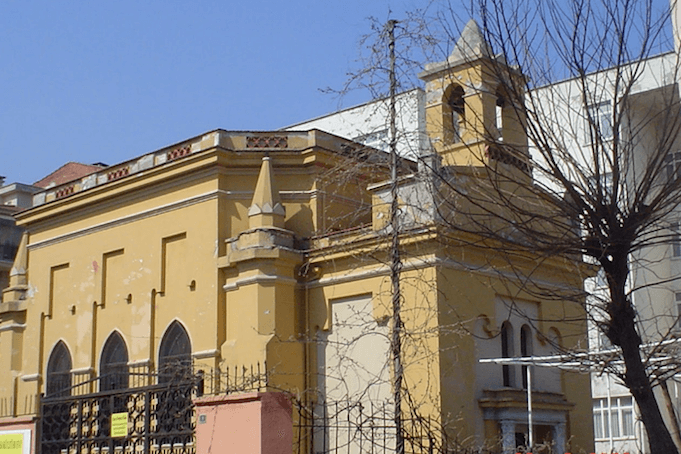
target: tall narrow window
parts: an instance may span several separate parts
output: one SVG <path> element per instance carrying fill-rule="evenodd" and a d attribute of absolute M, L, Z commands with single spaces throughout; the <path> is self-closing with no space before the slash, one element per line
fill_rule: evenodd
<path fill-rule="evenodd" d="M 673 258 L 677 258 L 681 257 L 681 227 L 679 222 L 675 222 L 670 225 L 670 230 L 672 231 L 671 238 L 671 255 Z"/>
<path fill-rule="evenodd" d="M 174 380 L 188 379 L 192 372 L 191 365 L 191 345 L 189 337 L 184 327 L 179 322 L 175 321 L 168 327 L 161 342 L 159 354 L 159 383 L 165 383 Z"/>
<path fill-rule="evenodd" d="M 677 178 L 681 177 L 681 152 L 670 152 L 665 156 L 664 161 L 664 167 L 666 176 L 668 180 L 673 180 Z"/>
<path fill-rule="evenodd" d="M 512 325 L 507 320 L 502 324 L 501 331 L 501 337 L 502 357 L 507 358 L 513 357 L 513 332 Z M 514 373 L 512 365 L 503 365 L 502 368 L 503 386 L 508 387 L 514 387 Z"/>
<path fill-rule="evenodd" d="M 70 395 L 71 391 L 71 375 L 72 363 L 71 356 L 66 346 L 63 341 L 59 341 L 53 350 L 48 360 L 47 371 L 46 395 L 50 397 L 63 396 Z"/>
<path fill-rule="evenodd" d="M 635 435 L 634 430 L 634 418 L 633 397 L 621 397 L 617 399 L 617 403 L 619 408 L 619 417 L 621 428 L 621 435 L 624 437 L 632 437 Z"/>
<path fill-rule="evenodd" d="M 453 136 L 453 143 L 457 143 L 461 142 L 463 129 L 465 118 L 465 104 L 463 87 L 456 85 L 450 88 L 447 98 L 447 104 L 449 112 L 451 116 L 450 121 L 451 129 Z"/>
<path fill-rule="evenodd" d="M 611 101 L 607 101 L 588 106 L 586 122 L 586 143 L 595 143 L 598 139 L 603 140 L 608 140 L 612 139 L 614 130 L 613 125 L 613 107 Z"/>
<path fill-rule="evenodd" d="M 129 372 L 128 371 L 128 352 L 124 341 L 118 332 L 114 332 L 108 338 L 104 346 L 100 362 L 100 391 L 105 391 L 117 389 L 124 389 L 128 387 Z"/>
<path fill-rule="evenodd" d="M 520 332 L 521 354 L 522 357 L 527 357 L 532 356 L 533 352 L 532 337 L 532 333 L 531 328 L 527 325 L 523 325 Z M 523 388 L 527 390 L 528 384 L 527 375 L 528 367 L 530 367 L 526 365 L 522 367 L 522 378 Z"/>
<path fill-rule="evenodd" d="M 604 439 L 610 437 L 610 421 L 608 408 L 606 399 L 594 399 L 593 404 L 594 435 L 595 439 Z"/>
<path fill-rule="evenodd" d="M 504 116 L 504 109 L 506 106 L 506 100 L 504 96 L 498 93 L 495 105 L 495 123 L 496 131 L 498 135 L 497 137 L 499 141 L 503 141 Z"/>
<path fill-rule="evenodd" d="M 674 296 L 676 311 L 676 318 L 675 327 L 677 330 L 681 330 L 681 292 L 676 292 L 675 291 Z"/>

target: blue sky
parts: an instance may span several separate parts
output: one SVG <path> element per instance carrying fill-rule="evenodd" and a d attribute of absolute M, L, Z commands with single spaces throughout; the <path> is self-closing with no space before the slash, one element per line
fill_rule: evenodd
<path fill-rule="evenodd" d="M 67 1 L 1 0 L 0 5 L 0 54 L 2 61 L 0 80 L 0 173 L 10 182 L 32 183 L 69 161 L 114 164 L 216 128 L 239 130 L 271 130 L 333 111 L 338 107 L 338 98 L 319 92 L 322 87 L 340 88 L 358 53 L 358 38 L 369 31 L 368 16 L 386 19 L 391 8 L 397 18 L 402 10 L 417 7 L 419 1 L 359 0 L 228 1 L 208 0 L 180 1 Z M 344 106 L 365 100 L 366 94 L 345 99 Z"/>
<path fill-rule="evenodd" d="M 369 17 L 402 19 L 404 11 L 425 6 L 427 0 L 289 0 L 220 0 L 122 0 L 108 1 L 0 0 L 0 173 L 10 182 L 32 183 L 69 161 L 114 164 L 217 128 L 232 130 L 265 130 L 279 128 L 337 110 L 340 101 L 345 107 L 369 100 L 368 93 L 355 93 L 342 100 L 319 91 L 325 87 L 342 88 L 347 72 L 356 67 L 359 38 L 370 31 Z M 450 1 L 464 23 L 469 14 L 458 0 Z"/>

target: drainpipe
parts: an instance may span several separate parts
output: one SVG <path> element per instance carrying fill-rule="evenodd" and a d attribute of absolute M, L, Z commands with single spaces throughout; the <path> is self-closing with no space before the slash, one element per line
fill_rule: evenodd
<path fill-rule="evenodd" d="M 157 293 L 156 289 L 152 289 L 150 296 L 150 318 L 149 341 L 149 363 L 147 372 L 148 374 L 148 385 L 152 385 L 152 373 L 154 372 L 155 358 L 155 335 L 156 313 L 156 299 Z"/>

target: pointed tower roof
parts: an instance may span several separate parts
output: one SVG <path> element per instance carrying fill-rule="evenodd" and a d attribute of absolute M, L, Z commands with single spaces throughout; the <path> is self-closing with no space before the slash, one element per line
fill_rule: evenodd
<path fill-rule="evenodd" d="M 492 57 L 491 48 L 481 31 L 477 23 L 474 19 L 470 19 L 462 31 L 461 35 L 448 59 L 451 62 L 457 62 L 462 60 L 467 61 L 474 60 L 483 57 Z"/>
<path fill-rule="evenodd" d="M 473 63 L 483 58 L 494 58 L 491 48 L 480 28 L 474 19 L 470 19 L 463 29 L 451 53 L 446 60 L 440 62 L 426 63 L 423 72 L 418 76 L 426 82 L 435 77 L 440 77 L 443 72 L 448 72 L 460 65 L 468 63 Z"/>
<path fill-rule="evenodd" d="M 274 187 L 272 175 L 271 160 L 268 155 L 263 158 L 251 205 L 248 212 L 249 220 L 249 225 L 251 228 L 262 227 L 273 227 L 284 228 L 285 209 L 280 202 L 279 193 Z"/>

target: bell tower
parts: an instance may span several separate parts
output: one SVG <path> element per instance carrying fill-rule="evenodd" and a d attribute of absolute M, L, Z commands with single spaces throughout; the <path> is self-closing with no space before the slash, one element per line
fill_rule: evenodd
<path fill-rule="evenodd" d="M 418 76 L 426 83 L 426 128 L 433 147 L 440 156 L 444 166 L 471 166 L 478 167 L 498 163 L 502 163 L 529 175 L 529 156 L 524 126 L 524 104 L 523 76 L 513 68 L 508 66 L 502 57 L 493 56 L 491 48 L 474 20 L 470 20 L 466 25 L 450 56 L 445 61 L 427 64 L 424 71 Z"/>

